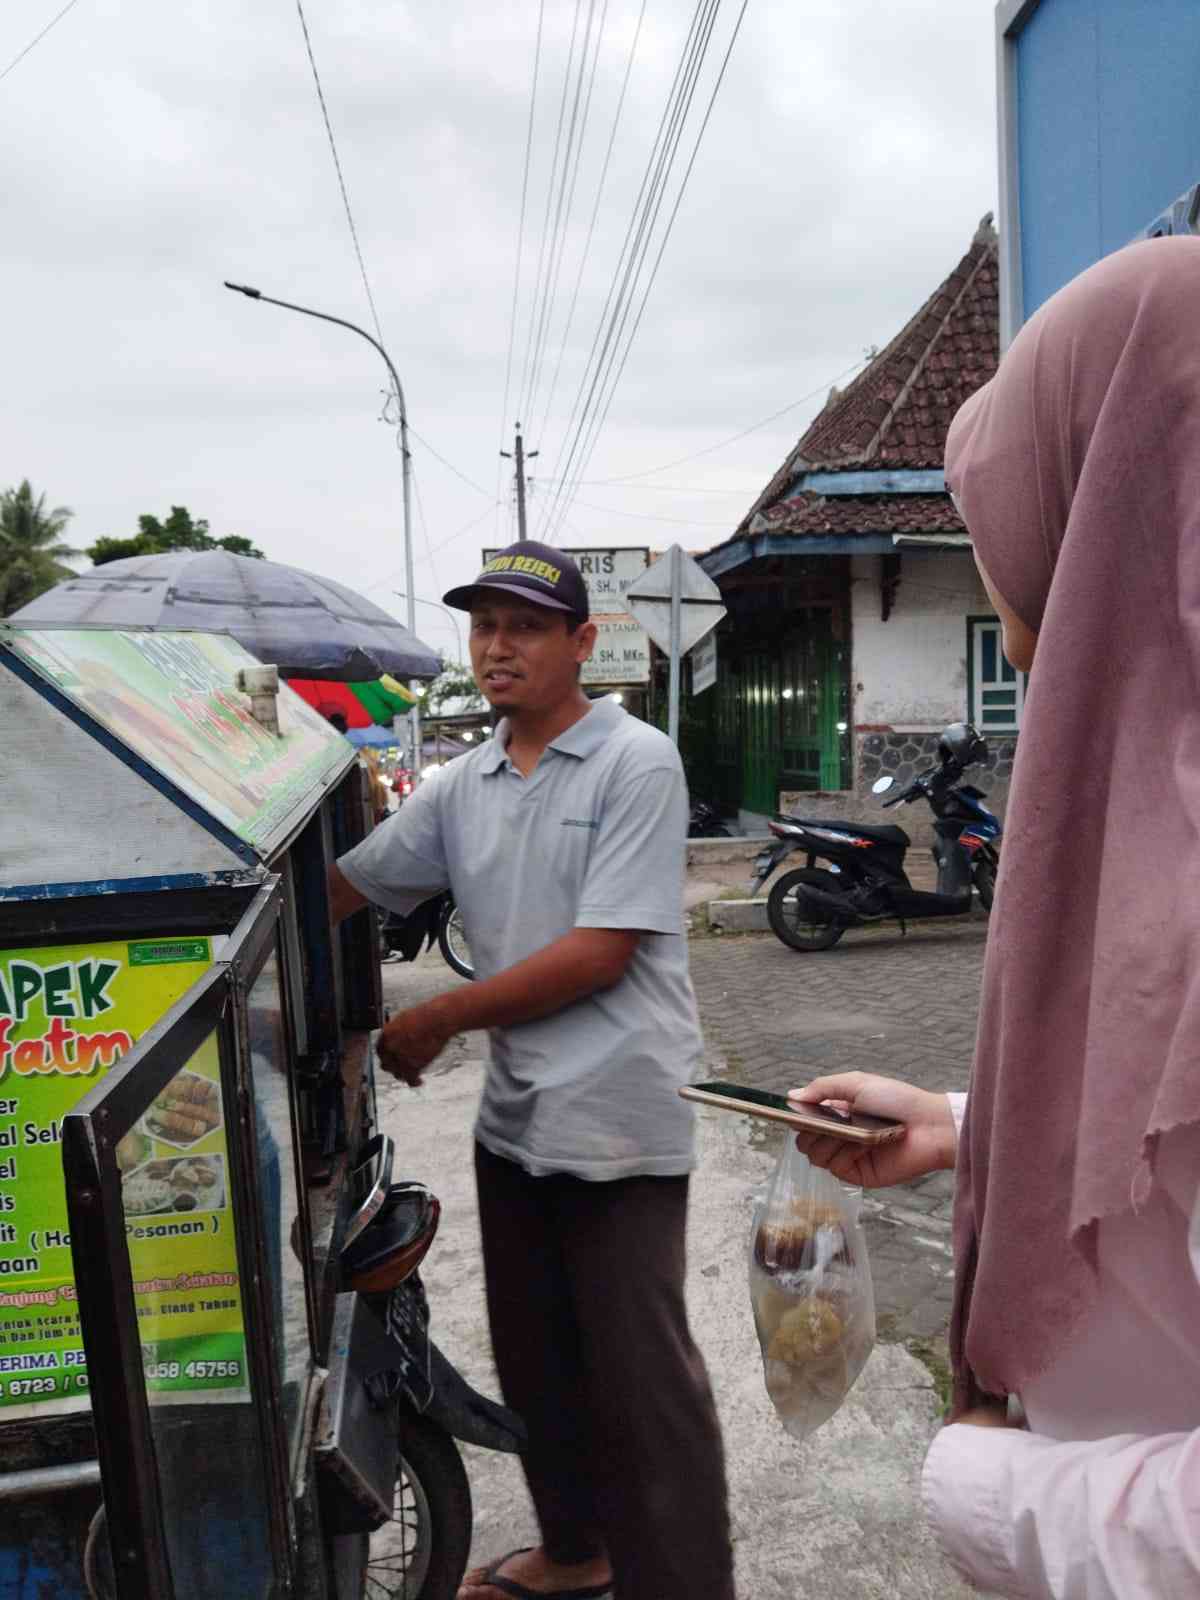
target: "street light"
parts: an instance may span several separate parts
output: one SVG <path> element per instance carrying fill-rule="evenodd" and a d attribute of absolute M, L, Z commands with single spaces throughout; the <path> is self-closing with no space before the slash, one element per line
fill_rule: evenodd
<path fill-rule="evenodd" d="M 456 637 L 458 658 L 458 663 L 461 667 L 464 663 L 461 635 L 458 621 L 453 611 L 441 603 L 429 601 L 419 597 L 415 597 L 416 603 L 426 604 L 442 611 L 453 623 Z M 410 597 L 403 591 L 391 591 L 397 596 L 406 599 Z"/>
<path fill-rule="evenodd" d="M 411 459 L 408 444 L 407 414 L 402 386 L 393 362 L 382 344 L 362 328 L 342 318 L 268 296 L 255 288 L 225 280 L 223 286 L 248 298 L 292 310 L 345 328 L 355 333 L 372 345 L 384 360 L 398 400 L 403 492 L 403 526 L 405 550 L 405 572 L 408 585 L 407 625 L 410 633 L 416 638 L 416 626 L 414 601 L 413 550 L 411 531 Z M 422 753 L 420 709 L 418 698 L 409 712 L 412 743 L 412 769 L 420 774 Z M 415 680 L 409 681 L 415 695 L 420 693 Z"/>

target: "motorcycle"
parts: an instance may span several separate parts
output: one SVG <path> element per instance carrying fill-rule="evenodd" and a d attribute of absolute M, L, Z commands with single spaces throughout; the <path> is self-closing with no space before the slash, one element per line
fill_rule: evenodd
<path fill-rule="evenodd" d="M 730 830 L 722 823 L 720 811 L 715 804 L 702 800 L 694 800 L 691 805 L 688 832 L 688 838 L 730 837 Z"/>
<path fill-rule="evenodd" d="M 963 916 L 971 911 L 975 892 L 985 910 L 991 910 L 1003 828 L 1000 821 L 984 804 L 984 793 L 960 781 L 966 771 L 987 758 L 987 744 L 970 724 L 951 724 L 939 738 L 937 762 L 883 804 L 885 808 L 925 800 L 935 815 L 933 857 L 937 867 L 937 890 L 932 892 L 914 889 L 903 867 L 911 840 L 903 828 L 798 818 L 781 813 L 768 826 L 779 842 L 758 854 L 750 887 L 752 897 L 787 856 L 804 851 L 807 865 L 784 874 L 772 885 L 767 904 L 768 922 L 780 941 L 801 952 L 831 949 L 848 929 L 896 918 L 903 933 L 909 920 Z M 880 796 L 895 787 L 895 777 L 883 776 L 871 788 Z"/>
<path fill-rule="evenodd" d="M 356 1176 L 362 1200 L 348 1224 L 340 1254 L 341 1288 L 357 1293 L 344 1314 L 361 1316 L 359 1369 L 370 1405 L 395 1413 L 395 1456 L 380 1468 L 394 1482 L 392 1517 L 377 1527 L 377 1515 L 365 1515 L 352 1491 L 340 1497 L 340 1567 L 347 1576 L 343 1592 L 373 1600 L 453 1600 L 468 1562 L 473 1515 L 469 1484 L 456 1441 L 518 1454 L 527 1442 L 524 1426 L 517 1414 L 473 1390 L 429 1337 L 429 1307 L 418 1270 L 434 1241 L 440 1217 L 440 1202 L 423 1184 L 392 1181 L 393 1143 L 378 1133 L 364 1148 Z"/>
<path fill-rule="evenodd" d="M 411 961 L 436 941 L 446 963 L 460 976 L 473 980 L 475 973 L 462 916 L 451 892 L 447 890 L 425 902 L 407 916 L 380 909 L 379 927 L 384 959 Z"/>

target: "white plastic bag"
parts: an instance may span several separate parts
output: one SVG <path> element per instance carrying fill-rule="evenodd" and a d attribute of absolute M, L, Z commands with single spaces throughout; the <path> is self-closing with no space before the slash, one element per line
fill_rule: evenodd
<path fill-rule="evenodd" d="M 874 1294 L 866 1248 L 859 1222 L 860 1194 L 809 1162 L 788 1137 L 768 1189 L 754 1216 L 749 1265 L 750 1293 L 768 1393 L 786 1430 L 801 1441 L 836 1413 L 866 1363 L 875 1342 Z"/>

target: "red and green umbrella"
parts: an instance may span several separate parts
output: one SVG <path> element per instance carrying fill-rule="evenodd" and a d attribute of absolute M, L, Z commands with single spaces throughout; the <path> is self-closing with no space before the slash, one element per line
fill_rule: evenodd
<path fill-rule="evenodd" d="M 287 680 L 290 687 L 326 718 L 336 714 L 344 718 L 347 728 L 363 728 L 376 724 L 386 728 L 392 725 L 394 717 L 406 715 L 418 697 L 391 675 L 385 675 L 379 679 L 366 682 L 344 682 L 291 678 Z"/>

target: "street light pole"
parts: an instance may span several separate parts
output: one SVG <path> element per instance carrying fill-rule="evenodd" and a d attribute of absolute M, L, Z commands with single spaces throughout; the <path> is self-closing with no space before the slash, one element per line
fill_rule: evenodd
<path fill-rule="evenodd" d="M 407 627 L 415 640 L 416 628 L 414 596 L 413 545 L 411 527 L 411 460 L 408 442 L 407 414 L 402 386 L 396 369 L 384 346 L 364 329 L 342 318 L 268 296 L 255 288 L 226 281 L 224 286 L 249 298 L 292 310 L 345 328 L 355 333 L 372 345 L 386 364 L 398 400 L 402 474 L 403 523 L 407 598 Z M 410 679 L 410 686 L 418 697 L 409 714 L 412 745 L 412 770 L 419 775 L 422 765 L 422 741 L 418 682 Z"/>
<path fill-rule="evenodd" d="M 453 625 L 456 637 L 458 665 L 465 666 L 464 660 L 461 633 L 458 620 L 453 611 L 441 603 L 426 600 L 421 597 L 416 597 L 416 603 L 422 603 L 440 610 L 449 618 Z M 402 591 L 391 591 L 401 598 L 410 598 Z"/>

